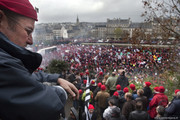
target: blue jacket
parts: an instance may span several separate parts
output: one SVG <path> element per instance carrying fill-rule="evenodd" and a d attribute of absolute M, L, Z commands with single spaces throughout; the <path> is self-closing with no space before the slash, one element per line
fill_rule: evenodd
<path fill-rule="evenodd" d="M 16 45 L 10 41 L 9 41 L 7 37 L 0 32 L 0 118 L 3 120 L 58 120 L 60 112 L 64 106 L 65 102 L 65 97 L 60 97 L 64 95 L 63 91 L 58 91 L 53 87 L 42 84 L 42 82 L 57 82 L 59 75 L 57 74 L 47 74 L 42 72 L 36 73 L 32 73 L 37 69 L 41 63 L 42 58 L 40 54 L 34 53 Z"/>

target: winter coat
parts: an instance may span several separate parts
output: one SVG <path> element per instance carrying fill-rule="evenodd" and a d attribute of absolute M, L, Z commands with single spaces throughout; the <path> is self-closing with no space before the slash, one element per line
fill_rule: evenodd
<path fill-rule="evenodd" d="M 156 93 L 149 104 L 149 111 L 148 112 L 151 118 L 153 118 L 157 115 L 156 108 L 158 105 L 161 105 L 165 107 L 168 103 L 168 98 L 165 94 L 164 96 L 164 93 L 157 93 L 157 95 Z"/>
<path fill-rule="evenodd" d="M 148 120 L 148 113 L 144 111 L 134 110 L 136 111 L 132 111 L 129 116 L 128 120 Z"/>
<path fill-rule="evenodd" d="M 58 120 L 60 112 L 64 106 L 66 100 L 64 96 L 64 91 L 58 91 L 56 88 L 42 84 L 42 82 L 57 82 L 59 75 L 57 74 L 51 75 L 53 74 L 48 74 L 41 72 L 32 73 L 40 66 L 42 58 L 40 54 L 32 52 L 13 43 L 5 36 L 0 31 L 0 42 L 1 40 L 0 49 L 0 117 L 4 120 L 42 120 Z"/>
<path fill-rule="evenodd" d="M 129 82 L 127 77 L 123 75 L 120 75 L 117 79 L 116 85 L 120 84 L 119 85 L 121 86 L 121 90 L 122 90 L 126 87 L 129 86 Z"/>

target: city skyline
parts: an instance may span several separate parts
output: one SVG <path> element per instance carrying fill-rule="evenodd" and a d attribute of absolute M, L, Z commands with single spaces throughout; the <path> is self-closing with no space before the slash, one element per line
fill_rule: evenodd
<path fill-rule="evenodd" d="M 110 0 L 85 0 L 87 1 L 81 0 L 68 0 L 64 1 L 54 0 L 30 0 L 33 6 L 39 8 L 38 18 L 38 22 L 36 23 L 42 23 L 63 22 L 76 22 L 77 15 L 79 18 L 80 22 L 106 22 L 108 18 L 110 19 L 117 18 L 126 19 L 130 18 L 132 22 L 143 22 L 143 18 L 141 16 L 144 10 L 142 0 Z"/>

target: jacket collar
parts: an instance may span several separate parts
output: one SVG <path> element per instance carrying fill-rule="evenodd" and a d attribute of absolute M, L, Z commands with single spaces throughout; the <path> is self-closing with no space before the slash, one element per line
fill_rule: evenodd
<path fill-rule="evenodd" d="M 21 60 L 24 65 L 28 70 L 31 73 L 37 69 L 40 65 L 42 60 L 42 56 L 40 54 L 32 52 L 26 49 L 15 44 L 8 39 L 4 34 L 0 32 L 0 43 L 1 41 L 0 48 L 2 49 L 12 56 Z"/>

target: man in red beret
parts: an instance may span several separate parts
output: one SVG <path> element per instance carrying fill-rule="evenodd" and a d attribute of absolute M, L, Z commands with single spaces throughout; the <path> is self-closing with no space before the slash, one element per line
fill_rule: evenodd
<path fill-rule="evenodd" d="M 30 0 L 0 0 L 0 39 L 1 43 L 0 48 L 0 67 L 1 65 L 0 73 L 0 81 L 1 79 L 0 88 L 0 119 L 7 120 L 17 120 L 21 119 L 32 120 L 58 120 L 59 118 L 60 112 L 63 108 L 66 101 L 66 91 L 74 97 L 79 97 L 79 93 L 75 86 L 71 83 L 61 78 L 60 74 L 47 74 L 41 71 L 34 73 L 34 72 L 40 65 L 42 60 L 42 56 L 38 53 L 34 53 L 24 48 L 28 45 L 33 45 L 32 33 L 34 29 L 34 25 L 37 20 L 37 14 L 35 10 L 29 1 Z M 62 87 L 56 87 L 48 86 L 41 83 L 44 82 L 55 82 Z"/>
<path fill-rule="evenodd" d="M 155 118 L 157 114 L 156 109 L 156 107 L 160 105 L 164 107 L 166 107 L 168 103 L 168 97 L 164 94 L 165 88 L 163 86 L 159 86 L 158 89 L 159 93 L 155 94 L 149 104 L 149 111 L 148 112 L 151 118 L 154 119 Z"/>
<path fill-rule="evenodd" d="M 150 87 L 151 83 L 149 82 L 145 82 L 144 85 L 144 89 L 143 87 L 144 93 L 143 95 L 146 96 L 148 100 L 149 100 L 149 99 L 152 95 L 152 91 Z"/>

